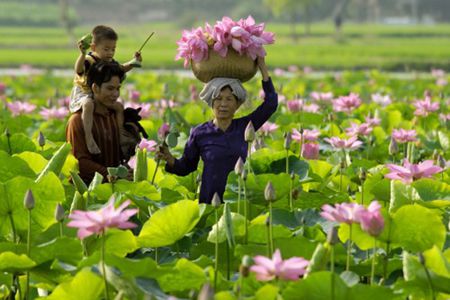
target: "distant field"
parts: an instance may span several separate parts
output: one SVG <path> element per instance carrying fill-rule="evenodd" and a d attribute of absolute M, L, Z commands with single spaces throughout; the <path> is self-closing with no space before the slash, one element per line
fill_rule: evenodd
<path fill-rule="evenodd" d="M 296 65 L 300 67 L 308 66 L 318 69 L 351 69 L 376 68 L 393 71 L 428 70 L 435 67 L 450 70 L 450 25 L 423 26 L 402 26 L 347 24 L 343 27 L 343 38 L 338 43 L 333 36 L 333 27 L 329 24 L 313 24 L 311 36 L 301 36 L 296 44 L 290 38 L 289 24 L 270 24 L 265 28 L 276 33 L 276 43 L 267 47 L 269 64 L 273 67 L 286 67 L 290 65 Z M 17 67 L 23 64 L 30 64 L 37 67 L 71 68 L 77 55 L 77 50 L 70 42 L 62 28 L 0 27 L 0 67 Z M 136 26 L 114 26 L 120 37 L 116 58 L 120 61 L 128 61 L 149 32 L 153 31 L 157 32 L 143 52 L 145 68 L 164 68 L 171 69 L 182 68 L 182 61 L 173 61 L 176 53 L 176 43 L 182 31 L 173 24 L 165 23 L 156 23 Z M 75 30 L 78 37 L 90 31 L 88 27 L 80 27 Z M 299 33 L 303 33 L 303 27 L 298 26 Z"/>

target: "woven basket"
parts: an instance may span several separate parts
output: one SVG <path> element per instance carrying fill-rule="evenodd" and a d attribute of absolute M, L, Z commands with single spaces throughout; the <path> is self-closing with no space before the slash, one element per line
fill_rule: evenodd
<path fill-rule="evenodd" d="M 205 83 L 216 77 L 223 77 L 236 78 L 244 82 L 249 80 L 256 74 L 257 70 L 256 62 L 246 55 L 239 55 L 233 48 L 229 48 L 225 58 L 222 57 L 210 47 L 208 55 L 208 59 L 203 61 L 197 62 L 191 60 L 191 68 L 196 78 Z"/>

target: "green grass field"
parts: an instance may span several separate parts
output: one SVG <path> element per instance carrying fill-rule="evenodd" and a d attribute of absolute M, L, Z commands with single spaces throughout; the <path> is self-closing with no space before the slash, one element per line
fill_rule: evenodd
<path fill-rule="evenodd" d="M 312 24 L 311 36 L 301 36 L 296 44 L 291 38 L 288 24 L 268 24 L 266 30 L 275 32 L 276 43 L 267 47 L 269 64 L 273 67 L 286 67 L 290 65 L 309 66 L 315 69 L 354 69 L 373 68 L 396 71 L 422 70 L 427 71 L 433 68 L 442 68 L 450 71 L 450 25 L 420 26 L 402 26 L 347 24 L 343 27 L 343 37 L 339 42 L 334 38 L 332 24 Z M 0 67 L 15 67 L 25 64 L 41 67 L 71 68 L 78 54 L 76 47 L 72 45 L 62 28 L 0 27 Z M 182 61 L 174 61 L 177 46 L 176 41 L 181 37 L 181 29 L 170 23 L 156 23 L 143 25 L 112 26 L 120 33 L 116 59 L 121 62 L 129 60 L 150 31 L 156 31 L 155 35 L 143 51 L 144 68 L 162 68 L 171 69 L 182 68 Z M 76 36 L 82 36 L 91 29 L 87 27 L 77 27 Z M 303 27 L 299 26 L 298 31 L 303 34 Z"/>

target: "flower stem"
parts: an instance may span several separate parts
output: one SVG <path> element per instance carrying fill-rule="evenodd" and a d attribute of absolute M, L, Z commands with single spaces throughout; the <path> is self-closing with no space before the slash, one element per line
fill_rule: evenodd
<path fill-rule="evenodd" d="M 293 183 L 294 179 L 291 179 L 290 182 L 289 197 L 289 201 L 290 211 L 293 212 L 293 195 L 292 197 Z"/>
<path fill-rule="evenodd" d="M 249 207 L 249 203 L 246 198 L 246 184 L 244 180 L 243 185 L 244 203 L 244 215 L 245 219 L 244 236 L 244 245 L 246 245 L 248 241 L 248 223 Z"/>
<path fill-rule="evenodd" d="M 230 246 L 228 242 L 226 244 L 226 252 L 227 256 L 226 254 L 227 260 L 227 280 L 230 280 L 231 269 L 230 262 Z"/>
<path fill-rule="evenodd" d="M 432 296 L 432 299 L 435 300 L 436 298 L 435 290 L 434 289 L 431 278 L 429 271 L 425 265 L 424 263 L 423 265 L 427 278 L 430 288 Z"/>
<path fill-rule="evenodd" d="M 237 213 L 240 214 L 241 198 L 241 178 L 238 174 L 238 196 L 237 209 Z"/>
<path fill-rule="evenodd" d="M 364 203 L 364 180 L 361 184 L 361 203 L 359 204 L 363 205 Z"/>
<path fill-rule="evenodd" d="M 9 217 L 12 230 L 13 238 L 13 243 L 16 243 L 16 231 L 14 221 L 12 214 L 12 211 L 9 211 L 8 213 L 8 217 Z"/>
<path fill-rule="evenodd" d="M 272 201 L 269 201 L 269 225 L 270 249 L 270 253 L 273 253 L 274 249 L 273 234 L 273 216 Z"/>
<path fill-rule="evenodd" d="M 28 223 L 27 242 L 27 256 L 30 257 L 31 247 L 31 209 L 28 209 Z M 30 274 L 28 270 L 26 273 L 26 295 L 25 293 L 26 299 L 30 299 L 29 294 L 30 278 Z"/>
<path fill-rule="evenodd" d="M 12 155 L 12 150 L 10 140 L 10 136 L 11 135 L 7 134 L 8 151 L 9 155 Z"/>
<path fill-rule="evenodd" d="M 218 217 L 218 210 L 216 207 L 215 212 L 215 223 L 217 227 L 216 226 L 216 231 L 215 250 L 215 257 L 214 276 L 214 290 L 217 290 L 217 283 L 218 267 L 219 249 L 219 245 L 218 238 L 219 234 Z"/>
<path fill-rule="evenodd" d="M 335 258 L 334 245 L 330 245 L 330 261 L 331 267 L 330 265 L 331 279 L 331 299 L 334 300 L 335 298 L 335 278 L 334 274 L 335 264 Z"/>
<path fill-rule="evenodd" d="M 157 162 L 154 173 L 153 174 L 151 183 L 153 186 L 154 182 L 158 168 L 160 163 L 160 159 L 157 159 L 156 163 Z"/>
<path fill-rule="evenodd" d="M 286 149 L 286 174 L 289 174 L 289 151 L 290 150 Z"/>
<path fill-rule="evenodd" d="M 350 269 L 350 259 L 351 255 L 352 241 L 352 226 L 353 228 L 352 222 L 349 226 L 349 236 L 347 250 L 347 256 L 346 267 L 346 271 L 349 271 Z"/>
<path fill-rule="evenodd" d="M 63 235 L 63 221 L 59 222 L 59 227 L 60 237 L 63 237 L 64 233 Z"/>
<path fill-rule="evenodd" d="M 389 259 L 390 245 L 390 241 L 392 224 L 389 224 L 388 235 L 387 237 L 386 248 L 385 252 L 386 251 L 383 270 L 383 281 L 386 281 L 387 279 L 388 267 Z M 388 217 L 387 220 L 388 220 L 386 223 L 391 221 L 390 217 Z"/>
<path fill-rule="evenodd" d="M 105 299 L 108 300 L 109 300 L 109 292 L 107 280 L 106 276 L 105 259 L 105 246 L 106 236 L 104 232 L 103 232 L 101 240 L 102 240 L 101 249 L 101 264 L 104 282 L 105 288 Z"/>
<path fill-rule="evenodd" d="M 373 247 L 372 260 L 371 271 L 370 284 L 373 285 L 374 285 L 375 266 L 376 256 L 376 239 L 374 236 L 373 241 Z"/>

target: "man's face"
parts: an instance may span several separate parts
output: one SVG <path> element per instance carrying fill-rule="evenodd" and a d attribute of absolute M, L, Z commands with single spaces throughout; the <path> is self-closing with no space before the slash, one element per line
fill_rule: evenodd
<path fill-rule="evenodd" d="M 111 107 L 117 100 L 120 94 L 120 90 L 121 84 L 120 80 L 118 76 L 113 76 L 110 81 L 102 83 L 100 87 L 96 86 L 97 87 L 93 89 L 94 95 L 94 99 L 98 101 L 102 104 L 108 107 Z"/>

